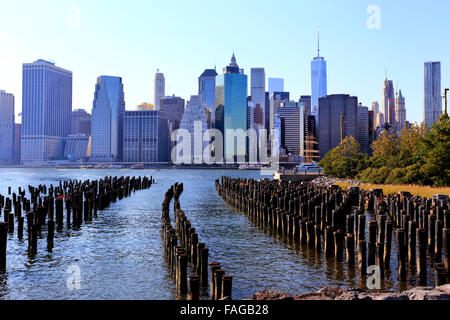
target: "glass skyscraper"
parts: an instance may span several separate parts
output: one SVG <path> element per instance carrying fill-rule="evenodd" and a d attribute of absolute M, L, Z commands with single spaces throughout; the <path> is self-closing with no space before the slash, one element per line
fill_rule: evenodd
<path fill-rule="evenodd" d="M 430 127 L 439 120 L 439 118 L 442 113 L 442 104 L 441 81 L 441 66 L 440 62 L 426 62 L 424 70 L 424 120 L 426 125 Z"/>
<path fill-rule="evenodd" d="M 327 66 L 326 62 L 324 58 L 320 56 L 320 49 L 318 49 L 318 54 L 311 63 L 311 113 L 315 118 L 316 124 L 316 128 L 319 128 L 319 99 L 327 96 Z"/>
<path fill-rule="evenodd" d="M 91 130 L 92 140 L 92 160 L 109 162 L 122 160 L 123 142 L 123 120 L 125 109 L 125 104 L 122 78 L 109 76 L 100 76 L 97 80 L 93 104 L 92 115 L 92 126 Z"/>
<path fill-rule="evenodd" d="M 15 119 L 14 114 L 14 95 L 13 95 L 2 90 L 0 90 L 0 163 L 3 162 L 8 163 L 13 161 L 14 155 L 14 124 Z"/>
<path fill-rule="evenodd" d="M 23 64 L 22 115 L 21 140 L 21 163 L 28 164 L 45 162 L 49 160 L 61 160 L 64 156 L 64 150 L 65 138 L 70 134 L 71 130 L 72 94 L 72 72 L 58 67 L 53 63 L 43 60 L 38 60 L 34 62 Z"/>
<path fill-rule="evenodd" d="M 202 102 L 205 106 L 209 108 L 214 116 L 215 102 L 215 93 L 216 81 L 217 73 L 215 69 L 206 69 L 198 79 L 198 95 L 202 97 Z M 212 122 L 214 123 L 215 119 L 213 117 Z"/>
<path fill-rule="evenodd" d="M 228 162 L 232 161 L 241 162 L 245 162 L 247 146 L 246 132 L 247 128 L 247 90 L 248 78 L 238 66 L 234 54 L 233 55 L 230 65 L 224 68 L 224 73 L 218 76 L 216 84 L 216 117 L 219 110 L 223 109 L 223 124 L 224 150 L 224 160 Z M 233 134 L 240 132 L 244 134 L 244 137 L 232 138 Z M 222 123 L 216 123 L 216 128 L 221 128 Z M 221 122 L 222 120 L 216 118 L 216 122 Z"/>

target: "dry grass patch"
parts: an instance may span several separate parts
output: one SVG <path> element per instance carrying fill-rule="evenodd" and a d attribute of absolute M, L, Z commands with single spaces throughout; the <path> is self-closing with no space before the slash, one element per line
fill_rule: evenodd
<path fill-rule="evenodd" d="M 364 190 L 379 189 L 383 189 L 383 194 L 389 194 L 391 195 L 399 193 L 401 191 L 405 191 L 409 192 L 413 195 L 431 198 L 433 195 L 438 194 L 448 195 L 450 198 L 450 187 L 441 187 L 443 188 L 435 187 L 431 187 L 408 185 L 381 185 L 367 184 L 363 184 L 358 187 Z M 340 182 L 334 184 L 339 186 L 344 190 L 354 185 L 347 183 L 338 183 Z"/>

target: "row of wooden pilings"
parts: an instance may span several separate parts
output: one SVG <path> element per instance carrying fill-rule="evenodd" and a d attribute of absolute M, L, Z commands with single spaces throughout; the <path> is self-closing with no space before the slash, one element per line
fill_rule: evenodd
<path fill-rule="evenodd" d="M 448 198 L 440 199 L 431 199 L 414 196 L 407 192 L 401 192 L 395 196 L 384 195 L 381 189 L 366 191 L 354 187 L 344 191 L 339 186 L 322 187 L 311 184 L 275 181 L 266 179 L 261 181 L 222 177 L 222 183 L 217 179 L 215 183 L 217 191 L 228 205 L 245 214 L 265 227 L 272 228 L 275 233 L 293 240 L 318 252 L 324 251 L 326 256 L 340 262 L 345 262 L 349 268 L 357 268 L 362 279 L 366 278 L 368 267 L 377 266 L 383 279 L 391 269 L 391 251 L 396 243 L 398 263 L 398 277 L 400 282 L 417 279 L 418 284 L 427 285 L 428 264 L 434 269 L 435 286 L 446 284 L 450 275 L 449 258 L 450 236 L 450 215 Z"/>
<path fill-rule="evenodd" d="M 201 289 L 205 290 L 209 290 L 211 300 L 231 300 L 232 296 L 232 276 L 226 275 L 219 262 L 214 262 L 208 263 L 209 251 L 205 243 L 199 242 L 199 236 L 181 208 L 179 198 L 183 190 L 183 184 L 176 183 L 167 191 L 162 207 L 162 216 L 163 236 L 165 251 L 170 269 L 175 280 L 178 293 L 182 295 L 187 295 L 187 300 L 200 300 L 200 295 Z M 170 215 L 170 203 L 173 198 L 174 202 L 175 227 L 172 226 Z M 188 277 L 188 269 L 190 269 L 190 274 Z"/>
<path fill-rule="evenodd" d="M 38 239 L 43 238 L 43 232 L 46 231 L 47 247 L 48 252 L 52 252 L 54 245 L 55 226 L 57 232 L 63 231 L 65 219 L 67 228 L 80 228 L 83 222 L 88 223 L 97 217 L 98 210 L 104 210 L 112 203 L 129 196 L 135 191 L 150 188 L 154 181 L 152 177 L 105 177 L 104 179 L 92 181 L 88 180 L 84 181 L 72 180 L 60 182 L 58 186 L 51 186 L 40 185 L 36 187 L 28 186 L 28 194 L 25 188 L 19 187 L 17 193 L 12 191 L 11 187 L 8 187 L 8 196 L 0 195 L 0 218 L 3 210 L 4 222 L 0 222 L 0 272 L 6 272 L 6 258 L 8 234 L 13 235 L 15 231 L 15 225 L 17 221 L 17 238 L 21 241 L 24 236 L 24 222 L 26 216 L 26 230 L 28 245 L 28 255 L 33 256 L 37 255 L 38 245 Z M 63 216 L 66 211 L 66 217 Z"/>

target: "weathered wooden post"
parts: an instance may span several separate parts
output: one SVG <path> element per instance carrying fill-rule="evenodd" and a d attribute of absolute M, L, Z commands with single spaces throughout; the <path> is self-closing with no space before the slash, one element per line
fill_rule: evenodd
<path fill-rule="evenodd" d="M 406 258 L 407 252 L 406 254 L 405 237 L 405 233 L 404 229 L 399 229 L 396 231 L 398 250 L 398 271 L 399 281 L 406 281 Z"/>
<path fill-rule="evenodd" d="M 54 246 L 54 233 L 55 225 L 54 221 L 50 219 L 49 221 L 48 219 L 48 223 L 47 240 L 47 250 L 51 253 Z"/>
<path fill-rule="evenodd" d="M 214 279 L 215 275 L 215 271 L 220 269 L 220 263 L 216 262 L 211 262 L 209 265 L 209 269 L 210 287 L 210 294 L 211 300 L 216 300 L 215 297 L 215 283 Z"/>
<path fill-rule="evenodd" d="M 231 300 L 232 298 L 232 276 L 228 275 L 223 275 L 222 280 L 222 295 L 221 293 L 222 298 L 227 298 Z"/>
<path fill-rule="evenodd" d="M 215 296 L 216 300 L 220 300 L 222 297 L 222 289 L 223 277 L 225 273 L 223 270 L 219 269 L 215 271 Z"/>
<path fill-rule="evenodd" d="M 6 262 L 7 244 L 7 236 L 8 228 L 6 223 L 0 223 L 0 272 L 5 272 L 6 270 Z"/>
<path fill-rule="evenodd" d="M 198 301 L 200 297 L 200 277 L 197 275 L 191 275 L 189 276 L 188 287 L 188 300 L 191 301 Z"/>
<path fill-rule="evenodd" d="M 358 269 L 361 277 L 365 277 L 367 273 L 367 248 L 366 241 L 364 240 L 359 240 L 358 251 Z"/>
<path fill-rule="evenodd" d="M 347 265 L 349 268 L 353 268 L 355 264 L 355 239 L 353 234 L 352 233 L 348 233 L 345 238 L 346 246 L 346 261 Z"/>
<path fill-rule="evenodd" d="M 450 238 L 450 229 L 448 228 L 443 228 L 443 248 L 444 264 L 447 271 L 447 275 L 450 276 L 450 269 L 449 258 Z"/>

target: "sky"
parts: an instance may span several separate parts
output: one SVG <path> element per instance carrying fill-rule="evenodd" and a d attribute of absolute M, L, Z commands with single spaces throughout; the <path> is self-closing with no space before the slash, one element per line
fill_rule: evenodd
<path fill-rule="evenodd" d="M 81 108 L 91 111 L 96 80 L 101 74 L 123 77 L 126 107 L 130 111 L 143 101 L 153 102 L 153 79 L 157 68 L 166 75 L 166 95 L 174 94 L 187 100 L 198 92 L 198 77 L 204 69 L 217 67 L 218 73 L 230 62 L 231 54 L 235 53 L 239 65 L 249 75 L 251 67 L 265 67 L 267 77 L 280 77 L 285 79 L 285 90 L 291 92 L 291 100 L 311 93 L 310 62 L 317 53 L 317 35 L 320 30 L 321 55 L 327 60 L 328 94 L 346 93 L 357 96 L 362 105 L 370 106 L 373 100 L 381 103 L 383 83 L 387 75 L 402 92 L 406 99 L 407 119 L 413 122 L 423 122 L 423 77 L 425 61 L 441 61 L 442 89 L 450 87 L 449 63 L 450 57 L 449 20 L 450 0 L 417 1 L 413 0 L 316 0 L 312 1 L 300 0 L 220 0 L 158 0 L 97 0 L 93 1 L 75 0 L 0 0 L 0 89 L 15 94 L 16 114 L 21 112 L 22 64 L 45 58 L 73 72 L 73 109 Z"/>

